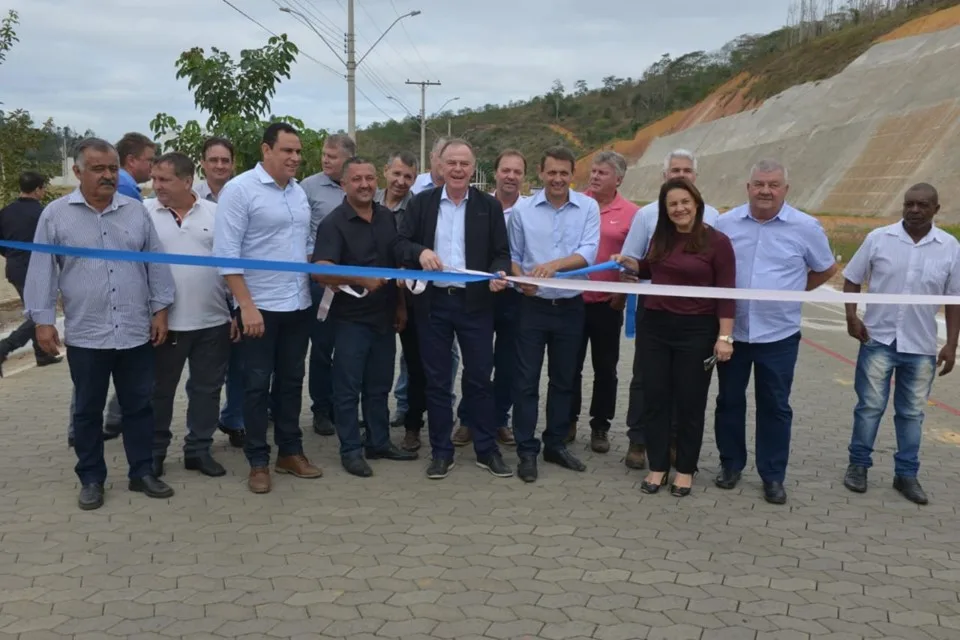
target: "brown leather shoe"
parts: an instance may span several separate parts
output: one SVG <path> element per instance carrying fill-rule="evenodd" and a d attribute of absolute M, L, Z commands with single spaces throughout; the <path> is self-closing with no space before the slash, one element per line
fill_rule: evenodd
<path fill-rule="evenodd" d="M 631 443 L 629 446 L 628 452 L 625 459 L 625 464 L 628 468 L 635 469 L 646 469 L 646 458 L 645 445 Z"/>
<path fill-rule="evenodd" d="M 270 492 L 271 488 L 271 479 L 268 467 L 255 467 L 250 470 L 248 481 L 248 486 L 251 492 L 258 494 L 264 494 Z"/>
<path fill-rule="evenodd" d="M 511 446 L 515 446 L 516 444 L 515 438 L 513 433 L 511 429 L 505 426 L 499 428 L 497 434 L 497 438 L 500 443 L 504 445 Z"/>
<path fill-rule="evenodd" d="M 322 477 L 323 473 L 320 468 L 310 463 L 303 454 L 283 457 L 277 459 L 275 470 L 279 473 L 289 474 L 299 478 L 305 478 L 309 479 Z"/>
<path fill-rule="evenodd" d="M 597 453 L 607 453 L 610 448 L 610 444 L 607 431 L 593 429 L 591 436 L 591 449 Z"/>
<path fill-rule="evenodd" d="M 576 440 L 578 425 L 577 421 L 571 421 L 565 440 L 565 444 L 571 444 Z"/>
<path fill-rule="evenodd" d="M 401 443 L 400 448 L 406 451 L 413 452 L 417 451 L 421 448 L 420 431 L 407 429 L 405 433 L 404 437 Z"/>
<path fill-rule="evenodd" d="M 453 445 L 457 447 L 461 447 L 469 444 L 472 440 L 472 435 L 468 427 L 461 425 L 456 430 L 453 435 L 452 440 Z"/>

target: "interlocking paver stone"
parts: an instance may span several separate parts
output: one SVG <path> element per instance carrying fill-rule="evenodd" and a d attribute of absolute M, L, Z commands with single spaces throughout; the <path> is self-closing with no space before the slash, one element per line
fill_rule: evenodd
<path fill-rule="evenodd" d="M 680 501 L 639 494 L 640 473 L 626 471 L 621 462 L 627 446 L 622 419 L 612 427 L 612 451 L 606 456 L 591 453 L 585 433 L 571 447 L 589 466 L 583 475 L 544 464 L 538 484 L 493 480 L 474 467 L 472 450 L 458 451 L 460 463 L 445 482 L 427 482 L 421 465 L 373 461 L 376 475 L 363 483 L 340 471 L 336 440 L 304 431 L 305 449 L 328 473 L 316 482 L 277 476 L 273 494 L 255 497 L 245 490 L 246 460 L 218 434 L 213 453 L 229 470 L 224 478 L 205 478 L 181 468 L 179 448 L 184 430 L 182 391 L 179 396 L 167 477 L 178 493 L 166 502 L 127 492 L 122 441 L 105 443 L 109 474 L 106 504 L 99 512 L 78 512 L 72 452 L 65 446 L 64 426 L 70 391 L 66 366 L 24 371 L 0 381 L 0 436 L 6 444 L 0 451 L 0 638 L 155 638 L 203 640 L 251 637 L 370 640 L 393 637 L 420 640 L 696 638 L 702 640 L 897 638 L 952 639 L 960 629 L 960 536 L 954 528 L 960 496 L 960 431 L 952 412 L 931 405 L 925 423 L 922 479 L 933 501 L 924 509 L 907 503 L 890 488 L 895 443 L 890 415 L 882 423 L 867 495 L 852 495 L 841 486 L 853 403 L 851 366 L 806 343 L 802 346 L 792 398 L 795 417 L 787 505 L 765 505 L 752 465 L 735 491 L 718 491 L 710 481 L 718 465 L 710 411 L 695 495 Z M 850 360 L 858 348 L 841 331 L 828 329 L 843 312 L 813 308 L 803 336 Z M 625 415 L 633 342 L 623 341 L 617 416 Z M 949 376 L 936 381 L 934 397 L 945 402 L 960 395 L 960 380 Z M 588 361 L 584 385 L 593 380 Z"/>

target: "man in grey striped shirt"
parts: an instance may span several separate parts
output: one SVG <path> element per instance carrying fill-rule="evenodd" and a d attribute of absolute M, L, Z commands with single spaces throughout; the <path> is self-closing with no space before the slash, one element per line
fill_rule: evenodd
<path fill-rule="evenodd" d="M 170 498 L 174 490 L 153 475 L 152 446 L 155 424 L 151 401 L 154 384 L 154 347 L 164 341 L 167 331 L 167 309 L 174 301 L 174 284 L 169 265 L 69 257 L 36 252 L 31 255 L 25 292 L 26 313 L 37 324 L 36 339 L 45 351 L 56 356 L 65 342 L 76 402 L 73 419 L 75 433 L 76 471 L 82 486 L 79 498 L 80 509 L 89 510 L 102 506 L 107 473 L 102 432 L 103 412 L 112 376 L 121 408 L 123 442 L 129 466 L 129 489 L 156 498 Z M 146 209 L 139 201 L 117 193 L 119 161 L 116 149 L 106 141 L 90 137 L 79 143 L 74 171 L 81 187 L 48 205 L 41 216 L 34 241 L 38 243 L 137 252 L 164 252 Z M 62 344 L 55 325 L 58 292 L 62 297 L 66 329 Z"/>

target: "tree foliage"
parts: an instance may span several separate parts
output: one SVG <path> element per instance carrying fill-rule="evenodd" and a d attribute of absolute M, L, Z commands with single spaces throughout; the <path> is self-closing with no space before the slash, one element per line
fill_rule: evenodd
<path fill-rule="evenodd" d="M 0 20 L 0 64 L 4 63 L 7 53 L 19 39 L 16 34 L 15 28 L 19 21 L 19 17 L 17 12 L 11 9 L 8 12 L 7 16 Z"/>
<path fill-rule="evenodd" d="M 290 68 L 300 50 L 283 35 L 270 38 L 267 44 L 259 49 L 241 50 L 238 62 L 225 52 L 213 47 L 207 56 L 202 48 L 196 47 L 182 53 L 176 62 L 177 78 L 186 78 L 197 108 L 208 116 L 204 125 L 193 119 L 182 124 L 166 113 L 159 113 L 150 123 L 151 130 L 165 151 L 177 150 L 186 154 L 199 164 L 203 140 L 210 135 L 225 137 L 235 144 L 237 170 L 242 171 L 253 167 L 261 156 L 260 147 L 263 131 L 271 122 L 285 121 L 298 129 L 303 147 L 303 162 L 301 166 L 301 177 L 321 170 L 322 147 L 327 131 L 310 129 L 298 118 L 271 114 L 271 102 L 281 81 L 290 78 Z"/>

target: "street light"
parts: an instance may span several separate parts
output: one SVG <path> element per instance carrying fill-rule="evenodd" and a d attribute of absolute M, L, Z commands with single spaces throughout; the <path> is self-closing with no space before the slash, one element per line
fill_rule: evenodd
<path fill-rule="evenodd" d="M 449 99 L 430 117 L 432 118 L 440 113 L 442 113 L 444 108 L 449 104 L 460 99 L 460 96 Z M 450 118 L 447 118 L 448 122 L 447 135 L 448 138 L 452 137 L 452 122 Z"/>
<path fill-rule="evenodd" d="M 290 7 L 280 7 L 280 11 L 297 16 L 317 35 L 346 67 L 346 73 L 348 96 L 348 134 L 356 141 L 356 69 L 377 45 L 397 23 L 406 18 L 421 15 L 421 10 L 414 10 L 399 16 L 389 25 L 358 61 L 356 61 L 354 15 L 354 0 L 348 0 L 347 10 L 346 59 L 342 57 L 304 14 Z"/>

